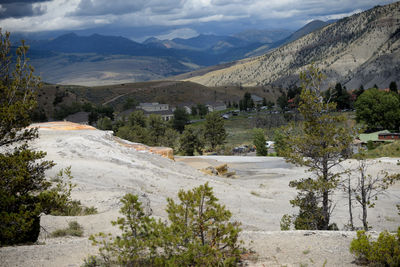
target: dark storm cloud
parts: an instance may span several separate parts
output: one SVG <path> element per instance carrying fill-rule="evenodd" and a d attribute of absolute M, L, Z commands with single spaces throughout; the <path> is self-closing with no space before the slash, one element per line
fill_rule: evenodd
<path fill-rule="evenodd" d="M 36 16 L 44 14 L 46 12 L 46 8 L 41 6 L 35 6 L 34 3 L 47 2 L 43 0 L 24 0 L 18 1 L 4 0 L 0 0 L 0 19 L 9 18 L 17 18 L 31 16 Z"/>

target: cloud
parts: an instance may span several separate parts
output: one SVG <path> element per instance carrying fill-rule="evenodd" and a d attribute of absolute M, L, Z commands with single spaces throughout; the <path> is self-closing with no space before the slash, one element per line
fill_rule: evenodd
<path fill-rule="evenodd" d="M 35 0 L 27 1 L 29 0 L 20 1 L 16 1 L 0 0 L 0 20 L 6 18 L 11 18 L 9 17 L 17 18 L 35 16 L 43 15 L 46 11 L 46 10 L 45 6 L 37 5 L 34 3 L 46 2 L 42 0 Z"/>
<path fill-rule="evenodd" d="M 394 2 L 396 0 L 333 0 L 329 1 L 323 0 L 129 0 L 54 0 L 50 1 L 36 0 L 21 0 L 17 1 L 5 0 L 0 0 L 0 26 L 10 31 L 24 31 L 33 32 L 37 31 L 72 30 L 90 29 L 106 25 L 116 28 L 136 28 L 166 27 L 162 35 L 167 35 L 174 31 L 183 33 L 189 28 L 198 31 L 201 27 L 209 25 L 209 32 L 213 31 L 212 26 L 219 24 L 221 29 L 226 25 L 233 29 L 240 26 L 249 25 L 260 29 L 273 26 L 298 28 L 300 23 L 314 19 L 330 19 L 337 18 L 376 6 Z M 134 38 L 134 33 L 129 33 L 130 37 Z"/>

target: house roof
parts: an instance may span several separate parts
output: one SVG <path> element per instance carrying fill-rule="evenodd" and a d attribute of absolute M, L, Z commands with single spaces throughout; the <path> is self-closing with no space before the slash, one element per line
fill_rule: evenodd
<path fill-rule="evenodd" d="M 220 106 L 226 106 L 226 104 L 222 102 L 207 102 L 206 105 L 207 106 L 217 107 Z"/>
<path fill-rule="evenodd" d="M 392 133 L 388 132 L 390 133 L 381 133 L 377 136 L 400 136 L 400 133 Z"/>
<path fill-rule="evenodd" d="M 369 141 L 379 141 L 379 142 L 383 141 L 378 138 L 379 134 L 391 133 L 387 130 L 383 130 L 381 131 L 374 132 L 372 133 L 365 134 L 361 134 L 360 133 L 359 138 L 362 143 L 367 143 Z"/>
<path fill-rule="evenodd" d="M 251 95 L 252 100 L 256 102 L 263 101 L 263 98 L 260 97 L 256 95 L 252 94 Z"/>
<path fill-rule="evenodd" d="M 169 105 L 167 104 L 161 104 L 157 102 L 153 102 L 151 103 L 140 103 L 139 106 L 150 106 L 165 105 Z"/>

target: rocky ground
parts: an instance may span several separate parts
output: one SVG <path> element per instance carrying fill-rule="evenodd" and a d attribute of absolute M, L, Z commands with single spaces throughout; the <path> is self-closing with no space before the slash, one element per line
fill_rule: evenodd
<path fill-rule="evenodd" d="M 279 223 L 282 215 L 296 212 L 288 203 L 296 194 L 288 185 L 288 181 L 307 176 L 303 169 L 286 163 L 282 158 L 272 157 L 178 157 L 174 161 L 146 151 L 137 151 L 116 141 L 110 132 L 84 129 L 78 130 L 40 128 L 40 137 L 32 145 L 36 148 L 47 152 L 47 157 L 58 164 L 48 174 L 50 178 L 62 168 L 71 166 L 73 179 L 77 186 L 73 192 L 73 198 L 80 200 L 85 206 L 95 206 L 100 213 L 94 215 L 75 217 L 64 217 L 44 215 L 41 220 L 42 230 L 38 245 L 6 247 L 0 248 L 0 266 L 80 266 L 88 255 L 97 253 L 97 248 L 92 246 L 88 240 L 89 235 L 102 231 L 116 234 L 118 230 L 109 223 L 118 217 L 119 199 L 126 193 L 133 193 L 148 201 L 155 217 L 166 218 L 165 208 L 167 197 L 175 198 L 179 189 L 189 189 L 207 182 L 214 188 L 215 195 L 221 200 L 233 214 L 233 219 L 241 222 L 243 230 L 240 238 L 257 253 L 246 263 L 251 266 L 328 266 L 352 266 L 354 258 L 348 251 L 349 244 L 356 233 L 345 231 L 328 232 L 320 231 L 280 231 Z M 400 224 L 395 205 L 400 203 L 400 183 L 389 188 L 387 195 L 382 197 L 375 208 L 369 210 L 369 221 L 375 231 L 388 230 L 396 230 Z M 84 237 L 71 237 L 51 238 L 48 234 L 57 229 L 66 227 L 71 220 L 77 220 L 84 228 Z M 345 195 L 339 192 L 335 197 L 336 207 L 332 219 L 342 231 L 347 221 L 347 209 Z M 230 171 L 236 171 L 236 178 L 225 178 L 207 175 L 197 170 L 209 166 L 216 166 L 227 162 Z M 384 158 L 379 161 L 375 160 L 370 161 L 370 171 L 375 174 L 380 170 L 400 173 L 400 167 L 395 159 Z M 352 161 L 344 162 L 344 167 L 354 165 Z"/>

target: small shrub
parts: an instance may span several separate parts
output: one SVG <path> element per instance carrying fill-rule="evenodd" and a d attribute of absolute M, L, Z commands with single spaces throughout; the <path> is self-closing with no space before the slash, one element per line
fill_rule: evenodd
<path fill-rule="evenodd" d="M 60 229 L 54 231 L 51 235 L 53 237 L 60 237 L 69 235 L 70 236 L 76 236 L 81 237 L 83 234 L 83 229 L 81 225 L 76 221 L 72 221 L 67 225 L 69 225 L 68 228 Z"/>
<path fill-rule="evenodd" d="M 365 233 L 365 231 L 357 231 L 357 238 L 352 240 L 350 247 L 350 252 L 356 256 L 358 263 L 362 264 L 366 264 L 374 266 L 400 266 L 400 228 L 399 226 L 397 234 L 390 234 L 389 232 L 385 231 L 381 233 L 376 241 L 370 241 L 371 236 Z"/>
<path fill-rule="evenodd" d="M 281 219 L 280 223 L 280 227 L 281 231 L 286 231 L 290 230 L 290 229 L 292 222 L 292 217 L 291 215 L 285 214 Z"/>
<path fill-rule="evenodd" d="M 76 187 L 76 184 L 74 184 L 70 181 L 74 178 L 71 173 L 71 167 L 67 167 L 66 169 L 61 169 L 57 175 L 50 180 L 55 184 L 49 192 L 49 196 L 51 196 L 52 202 L 47 204 L 49 210 L 51 215 L 60 216 L 77 216 L 95 214 L 97 213 L 97 209 L 93 207 L 84 207 L 79 200 L 72 200 L 71 195 L 72 189 Z"/>
<path fill-rule="evenodd" d="M 84 259 L 84 264 L 80 267 L 104 267 L 108 266 L 104 261 L 104 260 L 98 257 L 92 255 Z"/>
<path fill-rule="evenodd" d="M 230 222 L 231 214 L 225 207 L 217 203 L 218 199 L 214 196 L 211 188 L 206 184 L 185 192 L 181 190 L 178 194 L 179 204 L 171 199 L 167 199 L 168 204 L 166 209 L 170 223 L 158 221 L 145 214 L 138 197 L 130 194 L 125 195 L 121 201 L 123 205 L 120 212 L 126 216 L 112 223 L 119 226 L 123 234 L 114 238 L 110 235 L 106 235 L 102 233 L 90 237 L 94 245 L 99 244 L 100 248 L 101 262 L 107 266 L 115 265 L 132 266 L 235 266 L 240 261 L 240 257 L 244 251 L 238 238 L 240 230 L 238 223 Z M 85 261 L 88 266 L 94 266 L 97 260 L 92 257 Z"/>
<path fill-rule="evenodd" d="M 98 213 L 97 208 L 96 208 L 93 206 L 89 207 L 84 207 L 83 211 L 83 215 L 91 215 L 96 214 Z"/>

